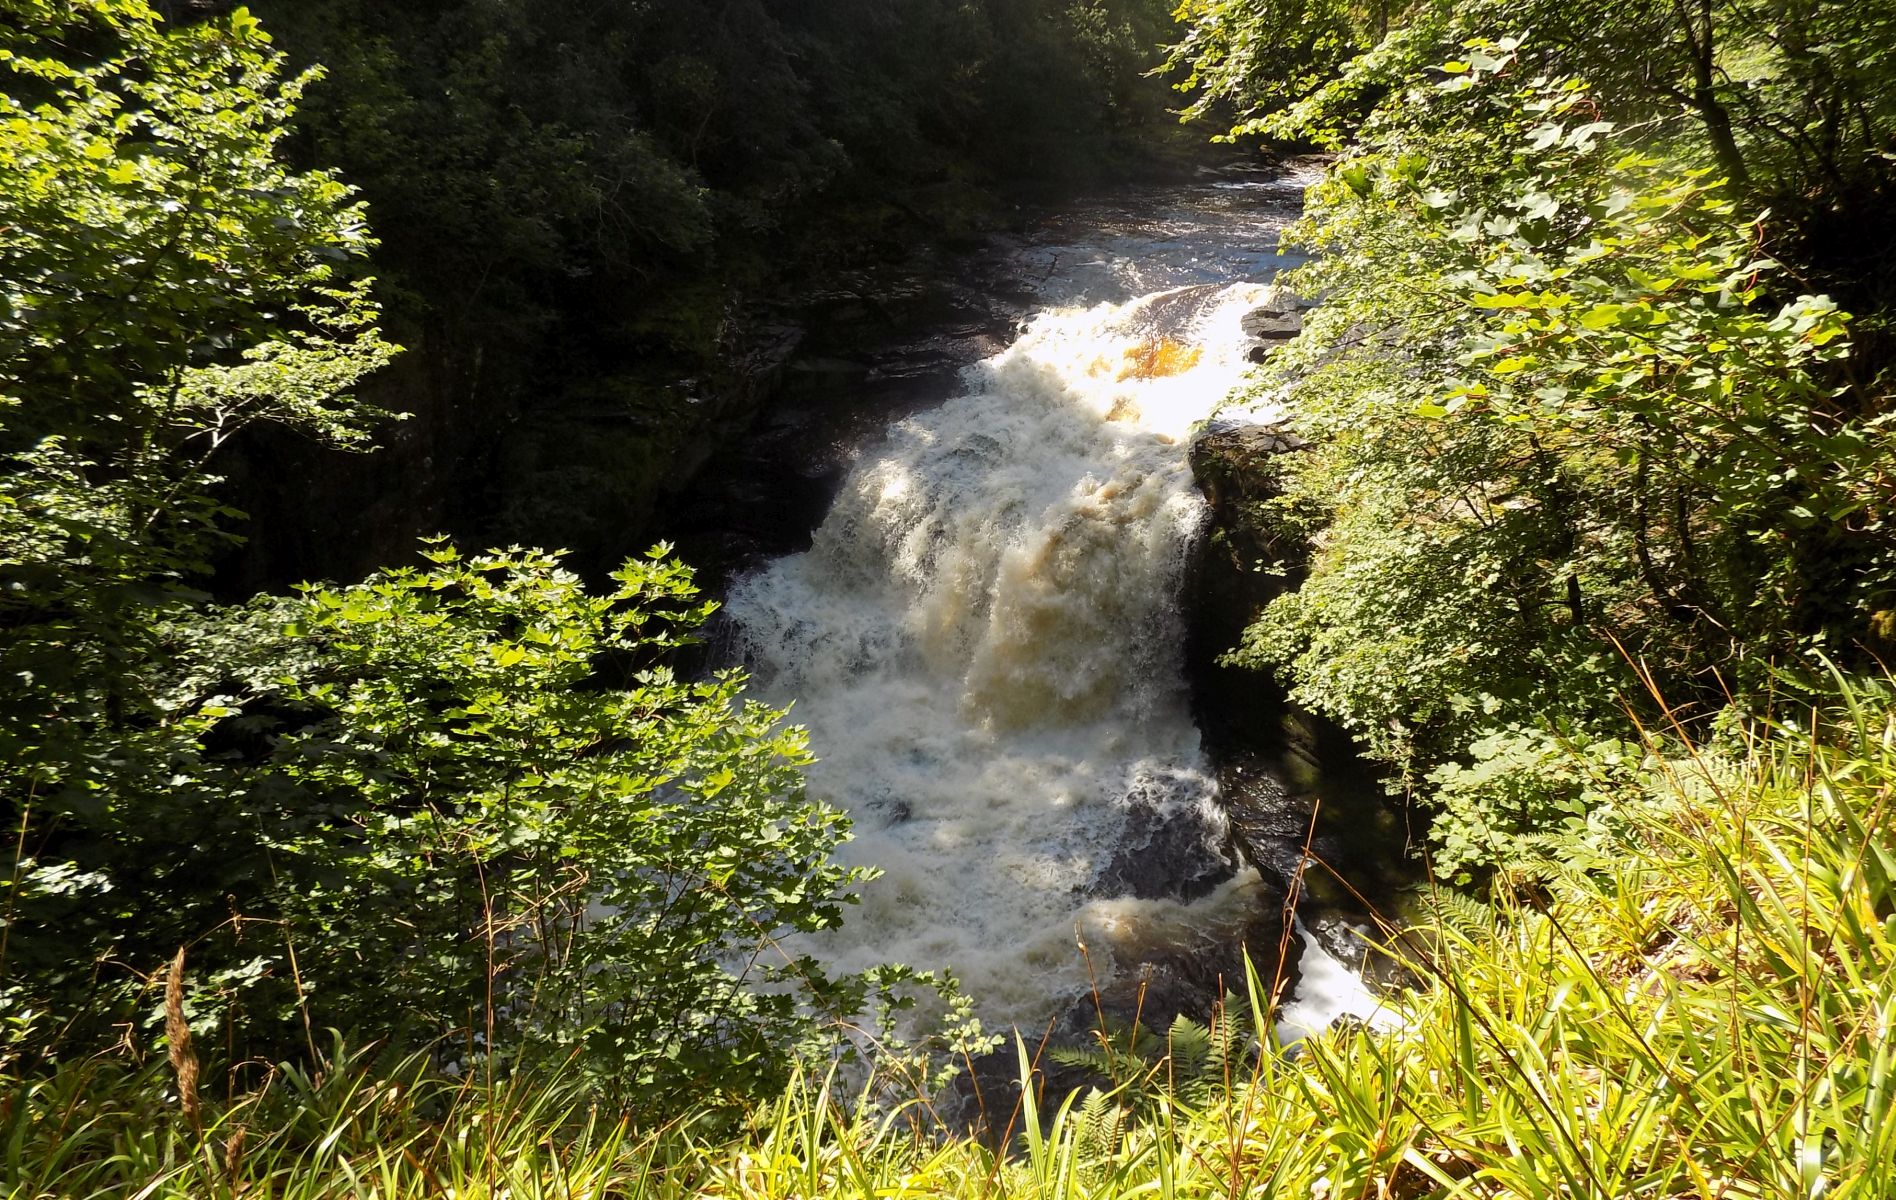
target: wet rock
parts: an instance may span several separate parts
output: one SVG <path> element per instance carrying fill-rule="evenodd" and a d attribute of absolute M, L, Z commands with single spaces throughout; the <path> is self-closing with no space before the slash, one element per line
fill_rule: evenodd
<path fill-rule="evenodd" d="M 1131 797 L 1126 825 L 1113 858 L 1097 875 L 1090 890 L 1095 895 L 1190 901 L 1202 897 L 1233 875 L 1239 863 L 1221 845 L 1223 836 L 1196 806 L 1181 806 L 1171 811 L 1149 795 Z"/>
<path fill-rule="evenodd" d="M 810 294 L 804 299 L 807 310 L 813 318 L 830 327 L 864 325 L 879 317 L 874 302 L 856 290 L 844 288 L 823 290 Z"/>
<path fill-rule="evenodd" d="M 1315 913 L 1305 924 L 1326 951 L 1352 970 L 1360 972 L 1368 958 L 1368 953 L 1373 931 L 1367 924 L 1338 913 Z"/>
<path fill-rule="evenodd" d="M 1303 323 L 1302 313 L 1292 308 L 1282 308 L 1267 306 L 1253 310 L 1242 317 L 1240 323 L 1241 331 L 1250 337 L 1265 340 L 1288 340 L 1301 332 Z"/>
<path fill-rule="evenodd" d="M 998 440 L 986 434 L 975 434 L 965 439 L 950 452 L 953 456 L 986 466 L 997 466 L 1004 460 L 1004 448 Z"/>
<path fill-rule="evenodd" d="M 736 355 L 743 374 L 766 392 L 775 385 L 805 339 L 807 330 L 799 323 L 783 321 L 761 323 Z"/>
<path fill-rule="evenodd" d="M 1182 946 L 1173 951 L 1153 953 L 1133 969 L 1122 971 L 1096 995 L 1071 1006 L 1061 1025 L 1077 1034 L 1099 1027 L 1102 1012 L 1109 1028 L 1128 1029 L 1136 1019 L 1144 1029 L 1163 1032 L 1182 1014 L 1202 1024 L 1229 993 L 1245 994 L 1246 955 L 1268 989 L 1273 981 L 1291 977 L 1301 940 L 1286 936 L 1282 891 L 1267 888 L 1259 895 L 1252 918 L 1220 947 Z"/>
<path fill-rule="evenodd" d="M 1303 316 L 1295 297 L 1284 297 L 1244 315 L 1240 323 L 1243 333 L 1254 341 L 1247 351 L 1249 361 L 1261 363 L 1267 360 L 1276 349 L 1302 332 Z"/>
<path fill-rule="evenodd" d="M 789 371 L 794 376 L 815 380 L 822 384 L 846 385 L 863 379 L 869 375 L 872 369 L 868 364 L 847 359 L 828 357 L 806 357 L 797 359 L 789 364 Z"/>
<path fill-rule="evenodd" d="M 1283 890 L 1267 880 L 1259 884 L 1243 921 L 1221 932 L 1217 944 L 1182 945 L 1148 951 L 1137 964 L 1119 971 L 1093 993 L 1074 997 L 1044 1028 L 1020 1030 L 1040 1089 L 1043 1119 L 1050 1116 L 1060 1099 L 1076 1089 L 1109 1084 L 1085 1068 L 1062 1065 L 1049 1050 L 1056 1047 L 1097 1046 L 1102 1027 L 1118 1040 L 1136 1023 L 1141 1030 L 1141 1047 L 1163 1047 L 1165 1035 L 1180 1014 L 1202 1025 L 1229 994 L 1245 995 L 1247 958 L 1267 991 L 1286 992 L 1295 975 L 1303 944 L 1286 926 Z M 972 1072 L 961 1077 L 939 1107 L 949 1119 L 996 1142 L 1005 1133 L 1021 1133 L 1018 1053 L 1011 1042 L 973 1062 Z"/>
<path fill-rule="evenodd" d="M 1187 667 L 1204 745 L 1216 771 L 1233 842 L 1248 863 L 1286 887 L 1295 879 L 1304 891 L 1299 907 L 1312 927 L 1331 917 L 1352 925 L 1370 921 L 1370 909 L 1394 909 L 1401 890 L 1417 873 L 1408 856 L 1409 814 L 1389 798 L 1376 769 L 1360 757 L 1342 729 L 1296 707 L 1269 672 L 1236 667 L 1221 661 L 1275 597 L 1295 588 L 1309 549 L 1275 517 L 1269 503 L 1279 494 L 1285 458 L 1306 448 L 1306 443 L 1282 424 L 1216 423 L 1193 446 L 1192 467 L 1214 515 L 1198 547 L 1185 594 L 1191 623 Z"/>
<path fill-rule="evenodd" d="M 1336 846 L 1323 843 L 1314 820 L 1317 814 L 1314 797 L 1293 791 L 1266 757 L 1246 748 L 1233 748 L 1219 765 L 1220 789 L 1232 840 L 1247 861 L 1284 879 L 1300 875 L 1306 856 L 1313 854 L 1325 860 L 1335 857 Z"/>
<path fill-rule="evenodd" d="M 1288 585 L 1281 577 L 1259 574 L 1258 565 L 1300 564 L 1308 550 L 1272 519 L 1267 504 L 1279 494 L 1279 457 L 1303 449 L 1308 443 L 1284 425 L 1216 421 L 1193 445 L 1190 458 L 1195 477 L 1213 510 L 1209 535 L 1201 545 L 1191 600 L 1194 621 L 1208 634 L 1231 639 L 1221 649 L 1228 649 L 1266 603 Z"/>

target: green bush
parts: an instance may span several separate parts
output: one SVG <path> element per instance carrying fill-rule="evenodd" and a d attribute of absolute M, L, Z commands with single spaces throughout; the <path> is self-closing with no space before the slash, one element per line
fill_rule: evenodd
<path fill-rule="evenodd" d="M 1572 866 L 1584 855 L 1596 862 L 1609 835 L 1624 831 L 1639 809 L 1653 805 L 1637 773 L 1646 756 L 1637 745 L 1611 740 L 1579 745 L 1544 729 L 1516 727 L 1490 731 L 1470 741 L 1467 763 L 1449 761 L 1427 775 L 1433 803 L 1431 869 L 1440 877 L 1468 884 L 1472 868 L 1490 867 L 1523 884 L 1547 876 L 1557 863 Z"/>
<path fill-rule="evenodd" d="M 9 1031 L 53 1036 L 70 1024 L 98 1037 L 127 1014 L 94 994 L 115 995 L 205 928 L 199 905 L 161 901 L 165 880 L 197 877 L 199 895 L 217 895 L 207 869 L 226 846 L 193 843 L 172 822 L 191 807 L 170 781 L 194 779 L 193 725 L 166 706 L 176 622 L 206 601 L 196 585 L 229 536 L 211 472 L 219 452 L 243 426 L 266 421 L 336 445 L 360 446 L 382 414 L 349 392 L 396 351 L 380 338 L 367 281 L 348 276 L 373 244 L 350 190 L 326 173 L 293 173 L 275 153 L 308 76 L 286 78 L 262 31 L 245 12 L 175 30 L 138 0 L 34 0 L 0 27 L 0 289 L 0 673 L 0 796 L 13 837 L 0 956 Z M 119 939 L 142 916 L 137 945 Z"/>
<path fill-rule="evenodd" d="M 1596 788 L 1548 785 L 1543 756 L 1521 740 L 1553 729 L 1574 746 L 1631 739 L 1638 721 L 1705 728 L 1722 708 L 1766 712 L 1818 649 L 1874 642 L 1896 597 L 1887 395 L 1851 370 L 1850 318 L 1825 296 L 1800 293 L 1761 248 L 1765 227 L 1740 212 L 1727 185 L 1683 149 L 1603 120 L 1593 92 L 1577 80 L 1524 76 L 1525 49 L 1509 40 L 1476 43 L 1376 111 L 1357 145 L 1313 189 L 1295 240 L 1318 256 L 1286 285 L 1324 300 L 1301 338 L 1266 368 L 1262 394 L 1287 403 L 1313 450 L 1288 458 L 1279 516 L 1315 548 L 1302 587 L 1272 603 L 1232 660 L 1284 671 L 1296 699 L 1339 720 L 1443 814 L 1440 863 L 1455 873 L 1556 851 L 1560 826 L 1602 798 Z"/>
<path fill-rule="evenodd" d="M 316 1052 L 315 1031 L 330 1026 L 492 1070 L 543 1058 L 576 1063 L 598 1091 L 653 1108 L 772 1088 L 827 1014 L 862 1009 L 871 980 L 832 981 L 775 939 L 833 926 L 859 873 L 830 863 L 847 822 L 802 793 L 806 745 L 780 712 L 743 701 L 740 675 L 681 682 L 665 663 L 705 617 L 685 567 L 658 555 L 625 564 L 605 591 L 590 591 L 552 555 L 522 549 L 469 558 L 436 544 L 425 568 L 387 569 L 358 584 L 220 608 L 199 589 L 235 515 L 218 500 L 217 456 L 245 428 L 261 421 L 357 450 L 387 416 L 349 393 L 396 352 L 379 337 L 368 281 L 348 277 L 373 242 L 350 190 L 327 173 L 293 173 L 276 153 L 303 88 L 245 10 L 184 26 L 167 25 L 140 0 L 33 0 L 0 23 L 0 282 L 0 671 L 0 799 L 13 853 L 0 904 L 0 1059 L 10 1064 L 154 1042 L 164 1021 L 157 976 L 182 951 L 183 1019 L 230 1064 Z M 929 981 L 896 970 L 873 981 L 879 996 Z"/>
<path fill-rule="evenodd" d="M 738 673 L 685 683 L 662 665 L 664 653 L 688 639 L 711 606 L 694 603 L 689 571 L 657 552 L 620 569 L 609 592 L 593 594 L 545 553 L 520 551 L 465 558 L 445 546 L 429 552 L 430 569 L 392 569 L 348 588 L 310 588 L 294 600 L 266 599 L 185 627 L 187 673 L 170 701 L 196 760 L 172 779 L 161 802 L 178 810 L 159 840 L 148 831 L 120 849 L 149 854 L 139 842 L 226 848 L 203 889 L 175 877 L 153 903 L 228 907 L 231 918 L 192 947 L 204 964 L 245 962 L 241 980 L 205 981 L 192 999 L 195 1022 L 242 1036 L 304 1019 L 415 1043 L 460 1038 L 465 1058 L 568 1058 L 607 1088 L 655 1104 L 688 1085 L 695 1096 L 750 1093 L 780 1080 L 786 1052 L 834 1007 L 856 1010 L 811 960 L 782 953 L 777 937 L 834 926 L 859 872 L 829 861 L 847 819 L 803 796 L 804 736 L 777 711 L 742 700 Z M 140 937 L 142 913 L 121 934 Z"/>

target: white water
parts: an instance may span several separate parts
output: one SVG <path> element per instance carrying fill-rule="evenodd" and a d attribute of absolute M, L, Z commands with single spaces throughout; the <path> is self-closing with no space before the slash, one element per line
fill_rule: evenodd
<path fill-rule="evenodd" d="M 1228 852 L 1212 779 L 1187 702 L 1179 592 L 1192 543 L 1207 515 L 1186 461 L 1189 435 L 1243 376 L 1246 344 L 1238 319 L 1270 297 L 1257 254 L 1236 257 L 1251 279 L 1210 283 L 1196 248 L 1169 241 L 1170 266 L 1141 272 L 1136 245 L 1080 254 L 1051 295 L 1111 294 L 1129 280 L 1198 281 L 1120 302 L 1053 307 L 1030 322 L 1010 349 L 966 371 L 963 396 L 893 425 L 885 441 L 857 462 L 808 552 L 780 559 L 731 586 L 725 607 L 758 692 L 779 703 L 795 698 L 821 760 L 808 774 L 812 793 L 850 811 L 858 832 L 841 857 L 883 869 L 839 930 L 796 946 L 842 971 L 893 961 L 957 973 L 989 1027 L 1040 1026 L 1069 999 L 1164 948 L 1232 937 L 1258 899 L 1255 874 L 1244 870 L 1192 904 L 1166 897 L 1180 882 L 1220 872 Z M 1163 337 L 1197 355 L 1185 370 L 1149 379 L 1129 369 Z"/>
<path fill-rule="evenodd" d="M 1238 317 L 1266 297 L 1263 286 L 1244 284 L 1041 314 L 1010 349 L 967 373 L 967 394 L 895 425 L 884 446 L 857 465 L 807 553 L 784 558 L 733 585 L 726 605 L 764 695 L 796 698 L 823 760 L 810 772 L 811 791 L 851 811 L 858 828 L 847 859 L 884 869 L 842 929 L 807 948 L 840 970 L 893 961 L 954 970 L 990 1020 L 1031 1024 L 1090 981 L 1075 927 L 1095 952 L 1094 971 L 1110 974 L 1113 947 L 1142 939 L 1146 925 L 1183 922 L 1177 902 L 1097 894 L 1100 873 L 1128 844 L 1134 819 L 1187 820 L 1209 871 L 1220 860 L 1224 833 L 1181 674 L 1183 627 L 1176 600 L 1190 545 L 1206 514 L 1186 462 L 1186 436 L 1238 380 L 1243 363 Z M 1147 336 L 1151 310 L 1168 299 L 1188 312 L 1172 338 L 1202 348 L 1191 369 L 1159 379 L 1118 378 Z M 1200 903 L 1207 914 L 1223 907 L 1217 895 Z"/>
<path fill-rule="evenodd" d="M 1299 917 L 1293 926 L 1304 948 L 1298 966 L 1298 983 L 1290 999 L 1279 1009 L 1277 1029 L 1279 1044 L 1287 1046 L 1329 1028 L 1335 1021 L 1350 1016 L 1373 1028 L 1390 1029 L 1401 1025 L 1401 1012 L 1369 989 L 1362 979 L 1329 951 Z"/>

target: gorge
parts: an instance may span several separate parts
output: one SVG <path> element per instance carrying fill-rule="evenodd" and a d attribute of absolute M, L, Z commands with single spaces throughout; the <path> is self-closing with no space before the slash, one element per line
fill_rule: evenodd
<path fill-rule="evenodd" d="M 1896 355 L 1896 12 L 1888 3 L 1271 0 L 0 0 L 0 810 L 13 854 L 0 883 L 0 1194 L 30 1198 L 562 1196 L 563 1200 L 1153 1200 L 1896 1196 Z"/>

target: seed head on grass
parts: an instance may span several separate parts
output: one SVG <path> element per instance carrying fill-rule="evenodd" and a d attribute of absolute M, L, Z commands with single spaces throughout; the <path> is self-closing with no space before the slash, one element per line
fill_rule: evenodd
<path fill-rule="evenodd" d="M 201 1134 L 202 1125 L 197 1084 L 200 1066 L 192 1044 L 190 1029 L 184 1015 L 182 982 L 185 952 L 181 946 L 170 965 L 165 988 L 166 1031 L 169 1062 L 176 1078 L 181 1110 L 194 1129 Z"/>

